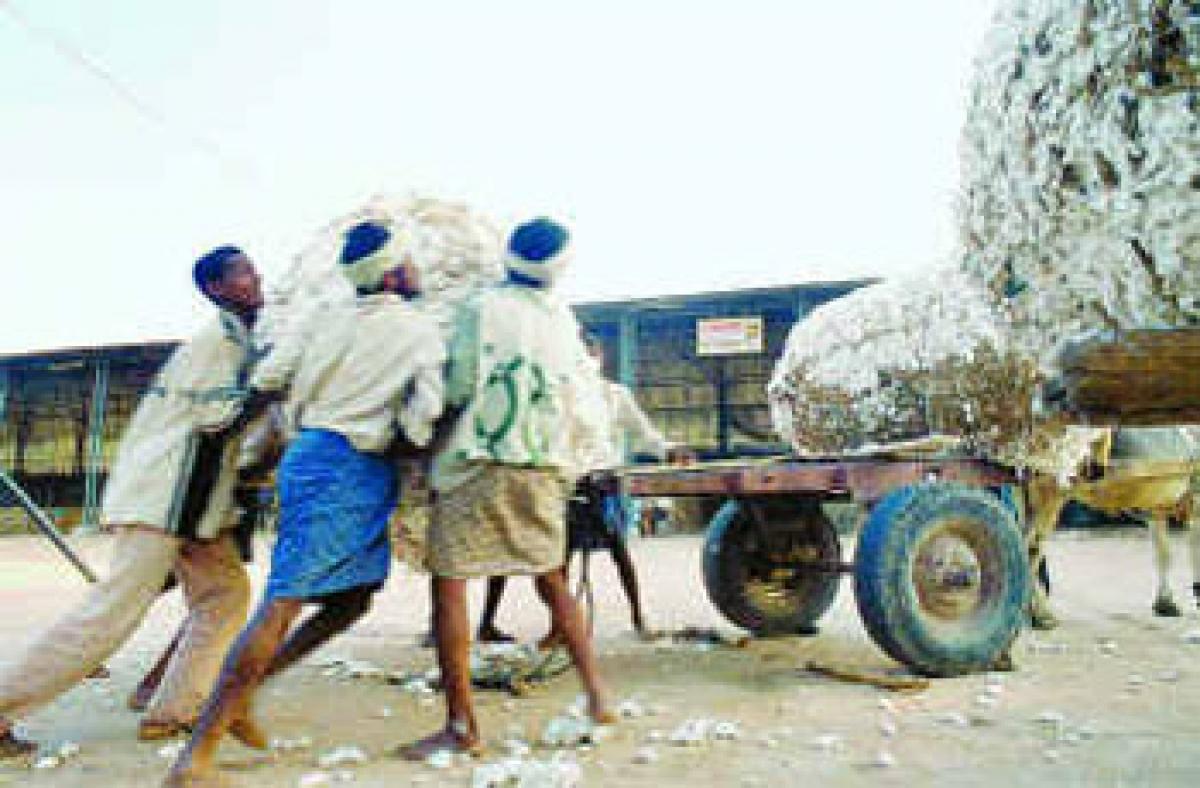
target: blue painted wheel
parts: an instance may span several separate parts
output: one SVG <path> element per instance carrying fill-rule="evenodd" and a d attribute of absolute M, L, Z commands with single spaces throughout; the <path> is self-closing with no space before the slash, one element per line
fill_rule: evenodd
<path fill-rule="evenodd" d="M 858 608 L 869 635 L 887 654 L 927 676 L 950 676 L 990 669 L 1008 649 L 1020 629 L 1030 592 L 1029 570 L 1024 541 L 1009 508 L 989 491 L 952 483 L 931 483 L 904 487 L 889 494 L 871 511 L 861 532 L 856 553 L 854 585 Z"/>

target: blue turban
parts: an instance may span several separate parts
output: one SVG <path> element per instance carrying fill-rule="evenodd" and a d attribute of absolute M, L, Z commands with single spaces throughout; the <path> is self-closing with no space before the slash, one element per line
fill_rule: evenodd
<path fill-rule="evenodd" d="M 207 295 L 206 286 L 211 283 L 221 279 L 225 273 L 225 267 L 229 260 L 244 254 L 240 248 L 230 245 L 223 245 L 212 250 L 201 257 L 195 263 L 193 269 L 193 279 L 196 286 L 201 292 Z"/>
<path fill-rule="evenodd" d="M 361 292 L 375 292 L 380 288 L 386 274 L 413 259 L 413 253 L 418 245 L 415 230 L 398 225 L 388 226 L 374 221 L 365 221 L 351 227 L 345 234 L 339 261 L 339 268 L 348 280 Z"/>
<path fill-rule="evenodd" d="M 571 235 L 564 227 L 547 218 L 541 217 L 519 225 L 509 237 L 507 267 L 511 275 L 515 274 L 518 280 L 533 280 L 527 283 L 537 286 L 546 286 L 553 283 L 568 260 L 567 247 Z"/>
<path fill-rule="evenodd" d="M 377 222 L 365 221 L 352 227 L 345 233 L 343 247 L 340 255 L 339 262 L 344 265 L 350 265 L 372 254 L 382 248 L 390 238 L 391 234 L 387 228 Z"/>

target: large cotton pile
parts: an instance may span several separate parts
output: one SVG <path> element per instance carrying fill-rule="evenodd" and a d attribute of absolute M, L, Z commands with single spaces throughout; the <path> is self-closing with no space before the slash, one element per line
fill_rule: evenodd
<path fill-rule="evenodd" d="M 768 389 L 775 424 L 800 454 L 845 452 L 866 443 L 907 440 L 937 432 L 982 437 L 997 413 L 977 409 L 960 387 L 989 387 L 988 401 L 1002 405 L 1028 386 L 1017 362 L 1008 352 L 1001 321 L 973 283 L 951 269 L 931 274 L 873 285 L 820 306 L 792 328 Z"/>
<path fill-rule="evenodd" d="M 355 223 L 370 219 L 406 227 L 417 240 L 414 257 L 420 271 L 424 305 L 434 311 L 445 324 L 455 306 L 471 293 L 500 279 L 502 275 L 502 233 L 492 219 L 464 204 L 431 197 L 415 195 L 401 198 L 376 196 L 360 207 L 332 221 L 318 231 L 297 255 L 289 269 L 269 292 L 267 314 L 285 324 L 307 323 L 314 311 L 330 304 L 351 300 L 354 293 L 336 265 L 344 232 Z"/>
<path fill-rule="evenodd" d="M 961 237 L 962 268 L 985 284 L 994 300 L 1011 308 L 1014 332 L 1037 353 L 1063 339 L 1090 329 L 1181 326 L 1200 320 L 1200 3 L 1157 0 L 1005 0 L 980 58 L 962 140 Z"/>
<path fill-rule="evenodd" d="M 853 452 L 875 444 L 888 444 L 937 434 L 962 438 L 964 451 L 1022 465 L 1031 464 L 1054 471 L 1079 460 L 1082 452 L 1050 438 L 1060 432 L 1034 434 L 1030 404 L 1037 379 L 1032 361 L 1012 348 L 1004 321 L 974 281 L 954 269 L 939 269 L 921 276 L 900 279 L 862 289 L 821 306 L 793 327 L 767 390 L 775 426 L 799 455 L 835 455 Z"/>
<path fill-rule="evenodd" d="M 960 246 L 949 272 L 862 290 L 812 313 L 794 328 L 768 390 L 777 431 L 801 453 L 841 453 L 864 445 L 944 432 L 962 436 L 971 450 L 997 459 L 1059 471 L 1079 456 L 1087 434 L 1064 439 L 1031 419 L 1034 372 L 1060 340 L 1096 328 L 1189 325 L 1200 319 L 1200 4 L 1154 0 L 1003 0 L 979 63 L 963 135 Z"/>

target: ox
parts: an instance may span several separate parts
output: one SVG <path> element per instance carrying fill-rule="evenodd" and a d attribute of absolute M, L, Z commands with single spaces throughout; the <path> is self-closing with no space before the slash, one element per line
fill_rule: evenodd
<path fill-rule="evenodd" d="M 1146 514 L 1154 548 L 1158 587 L 1152 610 L 1159 616 L 1179 616 L 1181 612 L 1169 586 L 1170 554 L 1167 532 L 1170 519 L 1177 518 L 1188 526 L 1193 576 L 1193 592 L 1200 602 L 1200 528 L 1192 527 L 1193 502 L 1196 495 L 1197 443 L 1194 428 L 1174 427 L 1126 428 L 1104 432 L 1095 453 L 1102 472 L 1096 479 L 1076 479 L 1065 485 L 1052 476 L 1037 474 L 1026 485 L 1031 569 L 1036 575 L 1043 569 L 1045 542 L 1057 524 L 1062 509 L 1068 500 L 1077 500 L 1110 515 L 1134 510 Z M 1035 628 L 1048 629 L 1058 625 L 1044 587 L 1035 583 L 1031 609 L 1032 624 Z"/>

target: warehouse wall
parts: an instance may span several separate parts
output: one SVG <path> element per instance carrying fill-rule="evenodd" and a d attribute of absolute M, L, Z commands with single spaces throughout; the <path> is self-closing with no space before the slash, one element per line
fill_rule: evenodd
<path fill-rule="evenodd" d="M 608 375 L 630 385 L 647 413 L 669 437 L 693 447 L 703 457 L 759 455 L 787 451 L 771 432 L 764 387 L 793 322 L 814 306 L 856 288 L 864 281 L 787 287 L 577 305 L 576 312 L 583 325 L 600 335 L 607 349 Z M 0 467 L 15 477 L 38 503 L 51 511 L 65 528 L 84 520 L 84 503 L 94 504 L 125 427 L 142 393 L 175 344 L 160 342 L 135 345 L 78 349 L 0 358 Z M 714 358 L 700 357 L 696 350 L 696 321 L 704 317 L 762 317 L 765 337 L 764 353 Z M 0 533 L 28 530 L 27 517 L 0 493 Z"/>

